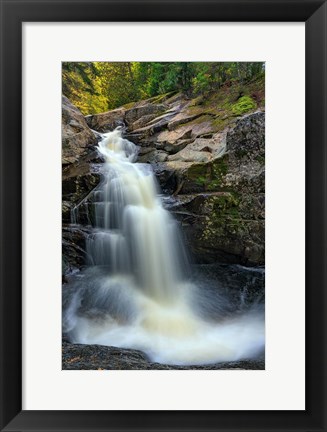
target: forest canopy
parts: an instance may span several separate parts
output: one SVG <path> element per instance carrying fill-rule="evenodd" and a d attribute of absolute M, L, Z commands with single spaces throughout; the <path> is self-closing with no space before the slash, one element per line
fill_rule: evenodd
<path fill-rule="evenodd" d="M 243 84 L 264 75 L 264 62 L 259 62 L 62 62 L 62 92 L 86 115 L 107 111 L 132 102 L 170 92 L 181 91 L 192 97 L 202 94 L 208 94 L 225 85 L 231 85 L 236 82 Z"/>

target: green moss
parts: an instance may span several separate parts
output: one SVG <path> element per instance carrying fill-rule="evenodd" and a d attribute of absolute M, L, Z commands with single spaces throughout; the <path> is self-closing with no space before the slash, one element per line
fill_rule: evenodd
<path fill-rule="evenodd" d="M 212 192 L 213 191 L 222 191 L 224 187 L 224 179 L 226 174 L 228 170 L 228 155 L 223 156 L 223 157 L 216 160 L 210 164 L 204 163 L 199 163 L 195 164 L 188 168 L 186 175 L 186 179 L 189 184 L 194 185 L 200 188 L 200 190 Z"/>
<path fill-rule="evenodd" d="M 209 216 L 204 227 L 202 235 L 203 240 L 211 241 L 220 238 L 226 237 L 227 230 L 231 234 L 244 230 L 244 222 L 240 213 L 239 208 L 240 201 L 237 195 L 233 193 L 225 193 L 227 192 L 210 197 L 207 203 L 208 207 L 210 210 Z"/>
<path fill-rule="evenodd" d="M 227 173 L 228 169 L 228 155 L 226 155 L 222 157 L 217 159 L 212 163 L 210 168 L 211 170 L 211 176 L 210 181 L 207 186 L 207 190 L 210 191 L 216 191 L 222 188 L 222 187 L 224 183 L 224 178 Z"/>
<path fill-rule="evenodd" d="M 202 176 L 200 176 L 195 179 L 196 184 L 199 184 L 197 185 L 202 186 L 206 184 L 207 182 L 207 178 Z"/>
<path fill-rule="evenodd" d="M 212 123 L 214 128 L 215 132 L 219 132 L 224 130 L 226 127 L 231 125 L 231 122 L 229 117 L 228 116 L 224 116 L 224 118 L 218 117 L 215 118 Z"/>
<path fill-rule="evenodd" d="M 209 191 L 214 191 L 218 189 L 220 185 L 220 181 L 218 180 L 213 180 L 208 184 L 207 189 Z"/>
<path fill-rule="evenodd" d="M 241 115 L 256 108 L 256 102 L 249 96 L 242 96 L 232 107 L 232 112 L 236 115 Z"/>
<path fill-rule="evenodd" d="M 208 115 L 204 113 L 204 114 L 198 117 L 191 121 L 184 124 L 184 126 L 194 125 L 199 124 L 206 122 L 212 122 L 212 116 Z"/>
<path fill-rule="evenodd" d="M 222 226 L 225 230 L 226 224 L 232 224 L 236 230 L 240 229 L 243 223 L 243 220 L 240 214 L 239 207 L 239 199 L 232 193 L 225 193 L 225 194 L 217 196 L 215 198 L 213 206 L 213 210 L 211 216 L 211 226 L 216 232 L 222 229 Z"/>
<path fill-rule="evenodd" d="M 187 174 L 190 179 L 195 179 L 199 177 L 204 176 L 206 177 L 207 171 L 207 166 L 204 164 L 200 164 L 200 163 L 198 164 L 194 164 L 188 169 Z"/>
<path fill-rule="evenodd" d="M 147 102 L 156 103 L 161 103 L 168 99 L 178 93 L 176 92 L 178 91 L 172 91 L 170 92 L 169 92 L 155 96 L 154 96 L 151 98 L 147 99 Z"/>
<path fill-rule="evenodd" d="M 213 127 L 213 132 L 219 132 L 232 125 L 236 121 L 235 117 L 254 110 L 258 107 L 264 107 L 264 78 L 260 77 L 254 81 L 242 85 L 235 83 L 229 87 L 223 87 L 203 97 L 202 95 L 190 101 L 188 110 L 190 114 L 201 116 L 188 124 L 194 124 L 206 121 L 210 121 Z"/>
<path fill-rule="evenodd" d="M 126 109 L 131 109 L 129 108 L 135 107 L 133 106 L 137 103 L 135 102 L 131 102 L 129 103 L 128 103 L 122 106 L 122 107 Z"/>
<path fill-rule="evenodd" d="M 222 215 L 222 214 L 227 215 L 234 216 L 232 217 L 239 216 L 238 208 L 239 202 L 239 200 L 231 193 L 224 193 L 220 195 L 218 195 L 213 197 L 214 200 L 213 205 L 213 213 L 217 215 L 218 217 Z"/>
<path fill-rule="evenodd" d="M 199 96 L 191 100 L 190 104 L 188 105 L 191 107 L 195 107 L 201 105 L 203 105 L 205 101 L 205 97 L 203 95 L 199 95 Z"/>

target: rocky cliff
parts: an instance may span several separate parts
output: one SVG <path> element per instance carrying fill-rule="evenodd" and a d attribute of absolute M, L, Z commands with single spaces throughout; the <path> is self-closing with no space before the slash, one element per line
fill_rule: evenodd
<path fill-rule="evenodd" d="M 89 192 L 98 184 L 100 177 L 93 163 L 99 160 L 95 147 L 99 138 L 88 126 L 83 115 L 64 95 L 62 98 L 62 220 L 63 224 L 62 243 L 63 255 L 62 266 L 64 275 L 74 269 L 82 266 L 85 261 L 85 238 L 88 232 L 87 228 L 78 228 L 70 227 L 71 217 L 71 209 L 82 200 L 86 197 Z"/>
<path fill-rule="evenodd" d="M 229 262 L 256 265 L 264 265 L 265 127 L 263 82 L 255 82 L 244 88 L 227 86 L 205 99 L 201 97 L 190 99 L 182 94 L 167 94 L 122 107 L 118 109 L 84 118 L 67 99 L 63 98 L 63 222 L 69 222 L 70 208 L 85 198 L 99 181 L 97 165 L 98 157 L 94 147 L 98 139 L 96 132 L 105 132 L 121 125 L 124 129 L 126 137 L 140 146 L 139 162 L 151 163 L 163 193 L 168 197 L 164 198 L 165 204 L 180 222 L 185 239 L 194 261 L 198 263 Z M 84 229 L 75 228 L 78 247 L 83 250 Z M 64 226 L 67 231 L 64 237 L 70 244 L 75 245 L 71 229 Z M 81 256 L 78 250 L 75 256 Z"/>

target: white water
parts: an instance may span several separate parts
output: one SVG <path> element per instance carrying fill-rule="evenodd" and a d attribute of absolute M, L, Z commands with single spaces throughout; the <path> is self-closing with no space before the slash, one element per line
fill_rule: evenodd
<path fill-rule="evenodd" d="M 137 155 L 137 146 L 122 138 L 120 130 L 116 130 L 103 135 L 103 139 L 99 144 L 99 150 L 106 160 L 103 183 L 95 196 L 95 230 L 86 243 L 91 266 L 105 266 L 106 273 L 94 273 L 89 282 L 88 295 L 83 298 L 82 290 L 77 293 L 66 312 L 66 323 L 72 341 L 76 343 L 105 345 L 139 349 L 148 354 L 151 360 L 170 364 L 198 364 L 235 360 L 256 356 L 264 347 L 264 326 L 262 314 L 255 311 L 232 318 L 221 319 L 218 315 L 215 322 L 201 318 L 194 305 L 194 293 L 197 287 L 186 279 L 184 271 L 187 267 L 184 250 L 175 221 L 163 207 L 157 192 L 156 182 L 150 166 L 134 163 Z"/>

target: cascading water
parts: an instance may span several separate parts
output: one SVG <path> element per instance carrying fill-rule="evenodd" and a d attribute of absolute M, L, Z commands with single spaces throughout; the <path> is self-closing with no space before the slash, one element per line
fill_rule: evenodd
<path fill-rule="evenodd" d="M 227 306 L 222 297 L 203 295 L 200 302 L 201 290 L 197 285 L 188 281 L 185 272 L 187 261 L 176 223 L 169 213 L 163 208 L 150 165 L 135 163 L 137 155 L 137 146 L 122 137 L 120 128 L 104 135 L 97 148 L 105 159 L 102 184 L 93 194 L 94 228 L 87 241 L 87 253 L 90 267 L 84 274 L 65 311 L 65 329 L 74 343 L 109 345 L 139 349 L 147 353 L 151 360 L 175 364 L 199 364 L 253 357 L 262 351 L 264 344 L 264 323 L 262 311 L 255 309 L 233 316 L 223 313 Z M 206 308 L 211 310 L 211 319 L 206 318 Z"/>
<path fill-rule="evenodd" d="M 175 240 L 177 235 L 176 224 L 168 212 L 164 210 L 158 197 L 155 182 L 149 166 L 133 163 L 137 155 L 137 147 L 132 143 L 122 138 L 120 129 L 105 135 L 99 146 L 100 153 L 104 156 L 107 163 L 105 169 L 105 181 L 98 194 L 101 201 L 95 204 L 95 222 L 97 229 L 89 240 L 87 248 L 92 265 L 107 265 L 112 275 L 123 274 L 134 278 L 137 286 L 149 296 L 163 302 L 171 301 L 175 296 L 181 268 L 179 256 L 180 250 Z"/>

